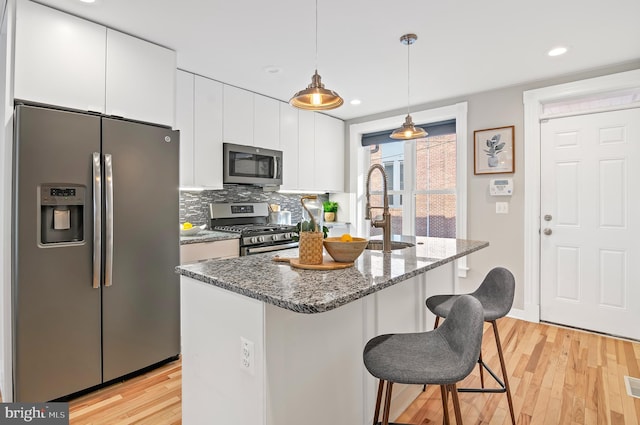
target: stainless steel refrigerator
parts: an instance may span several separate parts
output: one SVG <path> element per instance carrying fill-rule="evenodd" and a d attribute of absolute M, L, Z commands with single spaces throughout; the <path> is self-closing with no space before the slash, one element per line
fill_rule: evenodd
<path fill-rule="evenodd" d="M 180 350 L 179 319 L 179 279 L 173 270 L 179 262 L 178 173 L 179 133 L 167 128 L 96 115 L 17 104 L 15 112 L 12 261 L 13 349 L 14 402 L 50 401 L 109 381 L 177 356 Z"/>

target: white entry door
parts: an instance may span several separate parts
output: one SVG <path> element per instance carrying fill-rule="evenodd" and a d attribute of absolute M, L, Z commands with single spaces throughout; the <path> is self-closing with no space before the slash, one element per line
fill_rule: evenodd
<path fill-rule="evenodd" d="M 554 119 L 541 123 L 541 312 L 541 320 L 632 338 L 640 340 L 640 108 Z"/>

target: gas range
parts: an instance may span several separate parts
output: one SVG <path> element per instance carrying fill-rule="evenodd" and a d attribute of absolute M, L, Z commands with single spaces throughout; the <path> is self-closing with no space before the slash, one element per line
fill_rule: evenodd
<path fill-rule="evenodd" d="M 268 252 L 297 247 L 298 243 L 292 239 L 296 230 L 296 226 L 288 225 L 268 224 L 268 208 L 267 203 L 217 203 L 210 204 L 211 226 L 213 230 L 240 234 L 240 256 L 264 252 Z"/>

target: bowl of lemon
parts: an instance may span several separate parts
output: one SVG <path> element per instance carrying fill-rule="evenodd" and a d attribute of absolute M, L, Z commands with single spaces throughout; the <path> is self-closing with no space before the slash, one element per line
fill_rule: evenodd
<path fill-rule="evenodd" d="M 195 226 L 191 223 L 190 222 L 186 222 L 180 225 L 180 235 L 183 236 L 194 236 L 198 234 L 201 230 L 203 230 L 206 225 L 199 226 Z"/>
<path fill-rule="evenodd" d="M 354 237 L 349 234 L 344 234 L 339 237 L 329 237 L 324 239 L 324 247 L 331 257 L 337 262 L 353 262 L 361 255 L 367 245 L 368 240 L 364 238 Z"/>

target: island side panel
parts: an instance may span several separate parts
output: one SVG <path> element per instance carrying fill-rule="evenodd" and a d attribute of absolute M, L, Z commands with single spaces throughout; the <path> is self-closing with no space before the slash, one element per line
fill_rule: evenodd
<path fill-rule="evenodd" d="M 364 327 L 363 300 L 358 300 L 334 310 L 316 314 L 301 314 L 266 304 L 266 367 L 267 389 L 267 425 L 288 425 L 365 424 L 364 411 L 363 386 L 365 370 L 362 359 L 362 351 L 365 343 L 363 331 Z"/>
<path fill-rule="evenodd" d="M 228 424 L 249 424 L 264 425 L 265 398 L 264 389 L 264 303 L 216 287 L 185 276 L 181 276 L 182 384 L 182 401 L 183 423 L 191 425 Z M 253 343 L 253 364 L 249 369 L 241 363 L 241 337 Z"/>

